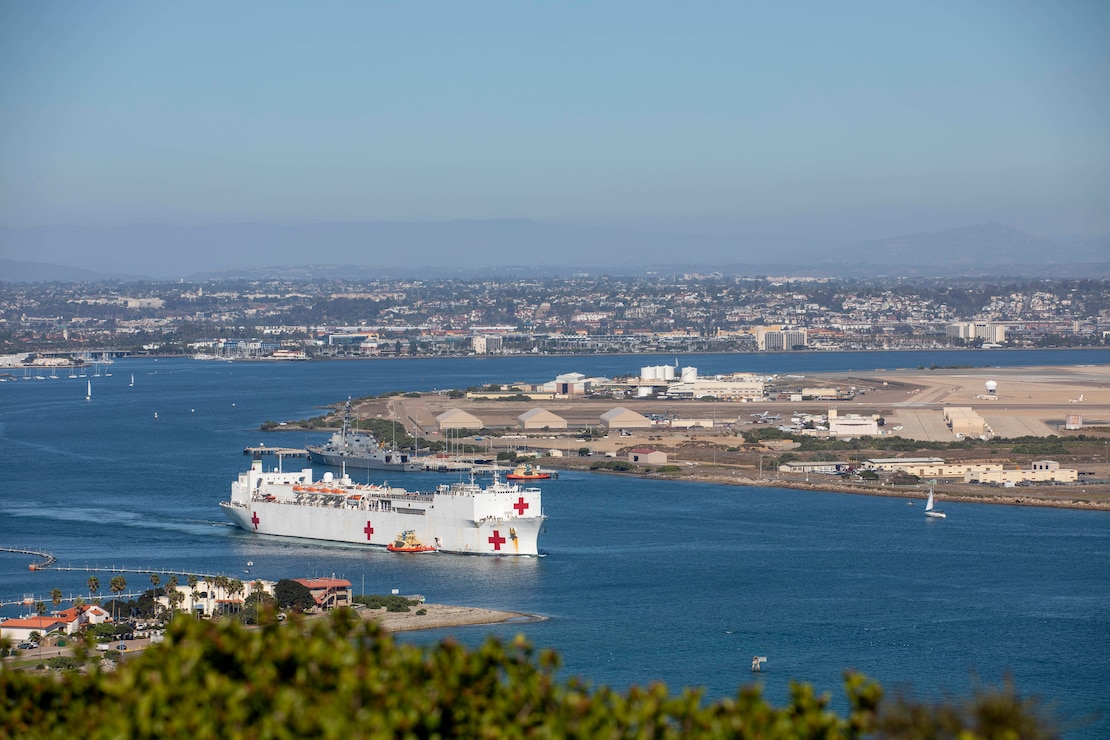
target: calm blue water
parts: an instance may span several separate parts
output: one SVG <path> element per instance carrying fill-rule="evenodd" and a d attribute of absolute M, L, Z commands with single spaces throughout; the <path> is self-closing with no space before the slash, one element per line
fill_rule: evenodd
<path fill-rule="evenodd" d="M 620 688 L 661 679 L 673 688 L 702 685 L 708 698 L 721 698 L 751 680 L 751 655 L 769 656 L 760 679 L 773 701 L 784 702 L 790 680 L 808 681 L 840 700 L 842 671 L 850 667 L 921 697 L 937 698 L 1012 675 L 1020 691 L 1039 695 L 1077 723 L 1071 737 L 1110 737 L 1110 514 L 946 503 L 947 521 L 926 520 L 903 500 L 761 488 L 739 488 L 568 473 L 544 486 L 547 533 L 540 539 L 545 558 L 516 560 L 445 556 L 403 558 L 365 549 L 258 537 L 227 527 L 217 507 L 236 475 L 250 463 L 240 452 L 247 445 L 299 446 L 327 435 L 262 435 L 260 422 L 317 415 L 321 406 L 343 398 L 399 389 L 427 390 L 502 381 L 541 381 L 563 372 L 609 375 L 635 373 L 641 365 L 673 363 L 674 356 L 631 356 L 246 364 L 144 359 L 116 362 L 111 377 L 93 378 L 93 400 L 85 401 L 85 379 L 0 382 L 0 545 L 49 550 L 64 564 L 176 569 L 239 576 L 249 559 L 253 578 L 335 574 L 370 592 L 423 593 L 430 601 L 519 610 L 551 617 L 544 622 L 455 630 L 467 642 L 524 632 L 536 645 L 556 648 L 564 659 L 563 673 Z M 1110 351 L 869 353 L 679 356 L 702 373 L 745 371 L 797 373 L 943 365 L 1105 364 Z M 0 554 L 0 599 L 10 603 L 31 594 L 48 602 L 51 588 L 86 597 L 86 572 L 29 572 L 23 556 Z M 432 486 L 436 476 L 394 476 L 409 488 Z M 416 642 L 440 638 L 442 632 L 403 636 Z M 137 573 L 127 579 L 137 589 L 150 583 Z M 6 617 L 21 613 L 16 606 L 0 609 Z"/>

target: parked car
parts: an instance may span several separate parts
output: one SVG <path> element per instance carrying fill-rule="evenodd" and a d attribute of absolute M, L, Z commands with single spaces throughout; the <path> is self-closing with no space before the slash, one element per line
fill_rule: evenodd
<path fill-rule="evenodd" d="M 34 642 L 25 642 L 19 644 L 18 647 L 20 649 L 35 649 L 39 647 L 38 643 Z"/>

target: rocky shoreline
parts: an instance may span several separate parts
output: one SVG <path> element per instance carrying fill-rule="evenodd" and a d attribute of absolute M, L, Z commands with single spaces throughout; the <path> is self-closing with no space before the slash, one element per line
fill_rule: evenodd
<path fill-rule="evenodd" d="M 1015 492 L 1002 494 L 998 489 L 966 490 L 971 487 L 948 484 L 935 489 L 938 501 L 954 501 L 984 504 L 1028 506 L 1110 511 L 1110 485 L 1094 484 L 1077 487 L 1072 486 L 1038 490 L 1032 487 L 1017 489 L 1001 489 Z M 676 476 L 672 479 L 740 486 L 780 488 L 924 500 L 928 487 L 902 488 L 872 484 L 855 484 L 829 480 L 811 481 L 777 478 L 757 479 L 743 476 L 705 472 L 694 472 Z M 673 477 L 656 474 L 639 475 L 639 477 L 652 478 Z"/>

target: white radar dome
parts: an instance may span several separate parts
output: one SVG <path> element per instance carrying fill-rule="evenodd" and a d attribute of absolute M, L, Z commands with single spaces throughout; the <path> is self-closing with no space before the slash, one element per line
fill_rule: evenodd
<path fill-rule="evenodd" d="M 995 393 L 997 390 L 997 382 L 992 380 L 985 381 L 985 386 L 988 393 Z"/>

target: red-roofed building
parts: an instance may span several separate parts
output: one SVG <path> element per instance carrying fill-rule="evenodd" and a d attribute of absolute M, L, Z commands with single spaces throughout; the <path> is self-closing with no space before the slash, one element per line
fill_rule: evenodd
<path fill-rule="evenodd" d="M 65 632 L 67 628 L 66 622 L 58 617 L 49 616 L 33 616 L 33 617 L 9 619 L 0 623 L 0 638 L 8 639 L 15 643 L 25 642 L 29 639 L 32 632 L 37 632 L 42 636 L 55 631 Z"/>
<path fill-rule="evenodd" d="M 65 621 L 67 625 L 66 633 L 71 635 L 77 633 L 85 624 L 94 625 L 112 621 L 111 615 L 103 607 L 93 604 L 85 604 L 80 606 L 75 606 L 54 613 L 54 616 Z"/>
<path fill-rule="evenodd" d="M 665 464 L 667 461 L 667 453 L 649 448 L 636 448 L 629 451 L 628 456 L 629 462 L 637 463 L 660 464 Z"/>
<path fill-rule="evenodd" d="M 347 606 L 351 605 L 351 583 L 345 579 L 325 578 L 293 579 L 308 588 L 318 608 L 325 609 Z"/>

